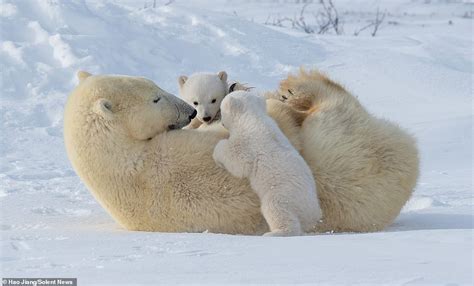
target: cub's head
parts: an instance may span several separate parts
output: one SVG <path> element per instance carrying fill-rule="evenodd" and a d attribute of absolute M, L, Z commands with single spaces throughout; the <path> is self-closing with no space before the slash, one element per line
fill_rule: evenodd
<path fill-rule="evenodd" d="M 94 121 L 127 136 L 137 140 L 147 140 L 163 132 L 184 127 L 196 116 L 196 111 L 183 101 L 160 88 L 151 81 L 146 78 L 114 75 L 102 75 L 94 76 L 85 72 L 78 72 L 80 83 L 77 89 L 79 103 L 86 108 Z"/>
<path fill-rule="evenodd" d="M 221 107 L 221 112 L 222 116 L 221 121 L 224 126 L 228 129 L 230 129 L 234 126 L 240 122 L 252 117 L 257 116 L 257 117 L 262 116 L 266 113 L 266 103 L 265 98 L 256 94 L 252 92 L 244 91 L 235 91 L 226 96 L 222 102 Z"/>
<path fill-rule="evenodd" d="M 219 115 L 220 107 L 221 102 L 228 92 L 227 79 L 227 74 L 224 70 L 216 74 L 206 73 L 195 73 L 188 78 L 187 76 L 180 76 L 178 79 L 180 95 L 186 102 L 194 107 L 197 111 L 197 118 L 202 122 L 206 124 L 212 123 Z"/>

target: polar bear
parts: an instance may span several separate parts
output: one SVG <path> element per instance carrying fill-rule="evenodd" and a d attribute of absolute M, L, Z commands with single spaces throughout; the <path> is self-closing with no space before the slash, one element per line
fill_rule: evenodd
<path fill-rule="evenodd" d="M 220 104 L 224 97 L 230 92 L 240 90 L 248 90 L 249 88 L 243 84 L 238 82 L 227 83 L 228 74 L 224 71 L 221 71 L 216 74 L 212 73 L 205 73 L 201 72 L 195 73 L 188 77 L 188 76 L 183 75 L 178 78 L 179 90 L 180 97 L 197 110 L 197 116 L 186 128 L 193 129 L 198 128 L 203 124 L 208 125 L 220 120 Z"/>
<path fill-rule="evenodd" d="M 78 85 L 69 95 L 64 114 L 64 136 L 66 149 L 73 168 L 94 196 L 113 218 L 125 228 L 131 230 L 171 232 L 209 232 L 236 234 L 262 234 L 270 230 L 261 213 L 259 199 L 246 179 L 236 178 L 215 164 L 212 156 L 216 143 L 229 137 L 226 130 L 184 130 L 179 128 L 189 123 L 195 111 L 191 106 L 161 88 L 151 81 L 140 77 L 113 75 L 92 75 L 80 71 Z M 414 140 L 394 124 L 376 118 L 369 114 L 353 96 L 336 83 L 316 71 L 311 71 L 289 76 L 275 93 L 283 100 L 267 99 L 267 111 L 292 143 L 300 142 L 298 149 L 314 175 L 323 216 L 317 231 L 343 231 L 362 232 L 382 230 L 394 220 L 413 191 L 418 174 L 418 156 Z"/>
<path fill-rule="evenodd" d="M 249 178 L 252 189 L 259 195 L 262 213 L 271 230 L 264 236 L 289 236 L 300 235 L 304 232 L 314 231 L 316 223 L 321 219 L 321 212 L 317 196 L 315 182 L 311 171 L 306 163 L 272 119 L 266 113 L 266 103 L 264 98 L 245 91 L 236 91 L 226 96 L 221 105 L 221 122 L 230 131 L 230 138 L 219 141 L 214 150 L 213 157 L 216 162 L 227 170 L 234 176 L 241 178 Z"/>

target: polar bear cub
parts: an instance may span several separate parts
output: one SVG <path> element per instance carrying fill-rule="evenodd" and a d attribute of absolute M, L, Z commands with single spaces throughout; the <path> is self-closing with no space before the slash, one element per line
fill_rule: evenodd
<path fill-rule="evenodd" d="M 248 90 L 249 88 L 239 82 L 227 83 L 228 74 L 224 71 L 220 71 L 218 74 L 210 73 L 195 73 L 188 77 L 183 75 L 178 78 L 180 97 L 197 110 L 197 115 L 187 128 L 193 129 L 198 127 L 202 124 L 210 124 L 220 120 L 220 104 L 224 97 L 230 92 L 237 90 Z"/>
<path fill-rule="evenodd" d="M 222 123 L 230 132 L 230 138 L 219 141 L 214 150 L 213 157 L 218 165 L 225 168 L 234 176 L 242 178 L 248 178 L 253 189 L 259 196 L 261 203 L 261 210 L 271 230 L 265 236 L 290 236 L 312 231 L 322 216 L 316 190 L 315 181 L 307 164 L 280 130 L 275 122 L 266 114 L 266 103 L 264 98 L 245 91 L 236 91 L 225 97 L 221 105 Z"/>

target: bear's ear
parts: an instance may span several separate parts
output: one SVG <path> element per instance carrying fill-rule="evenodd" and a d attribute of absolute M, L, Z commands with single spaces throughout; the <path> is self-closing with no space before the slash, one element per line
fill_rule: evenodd
<path fill-rule="evenodd" d="M 178 78 L 179 87 L 183 87 L 183 86 L 187 80 L 188 78 L 187 76 L 183 75 Z"/>
<path fill-rule="evenodd" d="M 218 76 L 222 81 L 227 82 L 227 73 L 224 71 L 220 71 L 218 74 Z"/>
<path fill-rule="evenodd" d="M 111 120 L 113 117 L 112 104 L 109 100 L 102 98 L 100 98 L 94 103 L 93 110 L 95 113 L 101 116 L 105 119 L 107 120 Z"/>
<path fill-rule="evenodd" d="M 84 71 L 79 71 L 77 72 L 77 76 L 79 80 L 79 82 L 85 81 L 84 80 L 92 75 L 91 73 Z"/>

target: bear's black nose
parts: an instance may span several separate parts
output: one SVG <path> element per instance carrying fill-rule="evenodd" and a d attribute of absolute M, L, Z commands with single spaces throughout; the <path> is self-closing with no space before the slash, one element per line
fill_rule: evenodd
<path fill-rule="evenodd" d="M 194 111 L 189 117 L 190 120 L 194 119 L 196 117 L 197 113 L 197 112 L 195 109 Z"/>
<path fill-rule="evenodd" d="M 210 121 L 211 119 L 211 117 L 205 117 L 202 119 L 206 122 Z"/>

